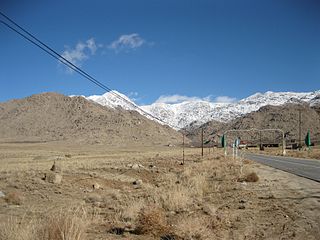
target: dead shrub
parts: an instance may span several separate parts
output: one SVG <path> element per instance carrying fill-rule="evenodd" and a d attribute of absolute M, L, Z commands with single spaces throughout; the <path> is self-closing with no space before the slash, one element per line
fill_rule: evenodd
<path fill-rule="evenodd" d="M 257 182 L 259 179 L 258 175 L 254 172 L 249 173 L 247 176 L 246 174 L 245 181 L 248 182 Z"/>
<path fill-rule="evenodd" d="M 17 205 L 22 205 L 22 204 L 24 200 L 24 198 L 21 192 L 13 191 L 15 192 L 10 192 L 5 196 L 5 200 L 8 204 Z"/>
<path fill-rule="evenodd" d="M 42 239 L 51 240 L 82 240 L 86 239 L 86 231 L 88 227 L 90 220 L 86 212 L 83 208 L 76 208 L 78 209 L 62 210 L 56 212 L 52 212 L 47 218 L 45 223 L 42 227 L 41 231 Z"/>
<path fill-rule="evenodd" d="M 151 234 L 155 236 L 159 236 L 165 234 L 169 234 L 172 232 L 170 227 L 167 223 L 164 211 L 162 209 L 155 206 L 149 206 L 141 210 L 136 226 L 135 233 L 138 234 Z"/>

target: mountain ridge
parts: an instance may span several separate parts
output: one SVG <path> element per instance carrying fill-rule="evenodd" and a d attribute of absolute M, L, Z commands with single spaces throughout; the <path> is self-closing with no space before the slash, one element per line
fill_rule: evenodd
<path fill-rule="evenodd" d="M 167 103 L 155 103 L 148 105 L 139 106 L 124 95 L 116 91 L 114 92 L 123 96 L 132 103 L 132 106 L 128 106 L 128 103 L 123 101 L 114 101 L 111 93 L 107 93 L 101 96 L 97 95 L 87 97 L 87 99 L 94 101 L 104 106 L 115 107 L 121 107 L 127 110 L 137 110 L 141 115 L 143 112 L 136 108 L 139 107 L 145 111 L 153 115 L 177 129 L 184 128 L 191 124 L 199 126 L 209 121 L 213 120 L 223 122 L 228 122 L 239 117 L 251 112 L 259 110 L 259 108 L 269 105 L 274 106 L 279 106 L 288 103 L 307 103 L 313 105 L 320 103 L 320 90 L 310 92 L 276 92 L 268 91 L 264 93 L 259 92 L 233 103 L 219 103 L 202 100 L 186 101 L 171 104 Z"/>

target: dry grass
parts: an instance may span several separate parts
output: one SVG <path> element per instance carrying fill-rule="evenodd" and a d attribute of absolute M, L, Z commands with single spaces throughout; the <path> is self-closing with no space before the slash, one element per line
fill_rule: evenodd
<path fill-rule="evenodd" d="M 192 198 L 190 194 L 189 189 L 180 184 L 169 186 L 167 187 L 169 188 L 164 189 L 160 192 L 158 194 L 160 197 L 160 202 L 163 208 L 168 211 L 173 211 L 178 212 L 187 210 L 190 204 L 192 204 Z"/>
<path fill-rule="evenodd" d="M 210 231 L 208 228 L 209 223 L 206 218 L 200 218 L 196 216 L 182 216 L 179 220 L 175 226 L 175 231 L 177 235 L 181 238 L 185 240 L 192 240 L 196 239 L 200 240 L 205 239 L 211 239 L 207 237 L 211 236 Z"/>
<path fill-rule="evenodd" d="M 83 208 L 76 208 L 78 209 L 62 210 L 53 213 L 47 217 L 47 220 L 42 229 L 42 234 L 44 238 L 42 239 L 51 240 L 82 240 L 86 239 L 85 234 L 86 236 L 86 231 L 90 221 L 86 212 Z"/>
<path fill-rule="evenodd" d="M 145 200 L 141 199 L 141 200 L 132 201 L 123 209 L 122 218 L 124 221 L 131 222 L 136 221 L 139 216 L 140 211 L 142 210 L 145 205 Z"/>
<path fill-rule="evenodd" d="M 24 196 L 22 195 L 23 194 L 17 191 L 13 191 L 15 192 L 10 192 L 5 196 L 5 200 L 8 204 L 17 205 L 22 205 L 24 200 Z"/>
<path fill-rule="evenodd" d="M 195 175 L 190 178 L 187 182 L 188 182 L 188 187 L 192 195 L 197 197 L 201 197 L 206 194 L 209 190 L 209 186 L 207 180 L 206 181 L 207 176 L 201 173 L 196 173 Z"/>
<path fill-rule="evenodd" d="M 243 238 L 248 234 L 246 227 L 256 227 L 256 223 L 266 222 L 255 213 L 265 206 L 266 199 L 261 202 L 257 196 L 260 192 L 250 192 L 251 187 L 261 187 L 254 184 L 242 184 L 235 182 L 238 177 L 242 181 L 248 181 L 246 173 L 255 172 L 255 164 L 247 164 L 244 159 L 243 171 L 244 175 L 239 176 L 240 162 L 222 155 L 217 157 L 213 156 L 201 158 L 194 157 L 200 153 L 198 149 L 186 149 L 191 152 L 187 155 L 185 165 L 181 166 L 177 160 L 181 160 L 181 150 L 168 153 L 165 148 L 157 157 L 158 149 L 146 152 L 134 149 L 135 152 L 107 150 L 103 147 L 99 151 L 87 153 L 82 149 L 77 152 L 72 151 L 72 158 L 63 158 L 58 162 L 63 164 L 65 172 L 64 181 L 59 185 L 53 185 L 41 180 L 42 173 L 48 171 L 52 164 L 52 158 L 46 158 L 37 162 L 33 159 L 35 155 L 45 155 L 45 152 L 31 152 L 23 157 L 21 169 L 14 169 L 18 162 L 12 165 L 8 160 L 8 167 L 2 168 L 0 172 L 6 174 L 12 185 L 4 182 L 1 189 L 5 191 L 13 188 L 13 183 L 25 197 L 23 208 L 11 207 L 4 209 L 6 216 L 14 215 L 21 216 L 24 210 L 31 205 L 36 205 L 32 217 L 37 221 L 38 226 L 33 222 L 29 224 L 3 224 L 0 228 L 1 239 L 25 240 L 62 240 L 105 239 L 201 239 L 227 239 L 236 236 Z M 40 213 L 52 203 L 56 204 L 56 209 L 60 209 L 68 201 L 73 201 L 89 208 L 99 209 L 101 222 L 97 223 L 80 209 L 52 211 L 45 216 Z M 273 205 L 267 205 L 272 209 L 268 213 L 267 221 L 282 222 L 283 218 L 274 220 L 279 211 L 273 209 Z M 141 163 L 146 167 L 140 171 L 128 170 L 128 164 Z M 143 179 L 142 188 L 134 188 L 132 182 L 137 179 Z M 65 149 L 50 153 L 55 156 L 59 155 L 64 156 L 69 150 Z M 245 200 L 245 209 L 238 210 L 239 200 Z M 92 183 L 99 183 L 102 187 L 96 190 L 92 189 Z M 259 177 L 266 179 L 264 172 L 259 170 Z M 270 233 L 258 226 L 258 230 L 269 235 Z M 33 170 L 32 175 L 24 170 L 29 167 Z M 9 161 L 16 161 L 15 151 Z M 247 201 L 252 201 L 252 207 L 247 207 Z M 280 234 L 280 230 L 273 231 Z M 155 167 L 149 167 L 152 163 Z M 10 173 L 4 172 L 10 169 Z"/>
<path fill-rule="evenodd" d="M 0 240 L 82 240 L 86 239 L 86 231 L 89 224 L 91 220 L 84 209 L 78 208 L 79 209 L 61 210 L 56 212 L 52 212 L 43 220 L 35 222 L 36 221 L 28 221 L 24 218 L 21 220 L 14 218 L 10 218 L 7 222 L 0 224 Z"/>
<path fill-rule="evenodd" d="M 37 226 L 34 222 L 26 221 L 24 217 L 20 220 L 16 218 L 11 217 L 5 222 L 0 223 L 0 240 L 34 240 L 38 239 L 40 240 L 38 237 L 38 231 Z"/>

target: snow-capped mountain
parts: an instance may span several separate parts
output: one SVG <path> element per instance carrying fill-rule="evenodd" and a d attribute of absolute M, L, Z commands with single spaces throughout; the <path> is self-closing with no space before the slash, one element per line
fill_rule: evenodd
<path fill-rule="evenodd" d="M 124 95 L 115 91 L 109 92 L 101 96 L 91 96 L 86 98 L 102 105 L 114 108 L 117 107 L 121 107 L 127 110 L 138 110 L 142 115 L 144 110 L 145 111 L 153 115 L 177 129 L 182 128 L 192 123 L 198 125 L 200 125 L 211 120 L 224 121 L 229 121 L 235 118 L 259 109 L 263 106 L 270 105 L 278 106 L 287 103 L 299 103 L 303 102 L 308 103 L 311 105 L 320 104 L 320 90 L 306 93 L 284 92 L 273 92 L 269 91 L 265 93 L 257 93 L 234 103 L 217 103 L 203 100 L 187 101 L 173 104 L 161 103 L 154 103 L 150 105 L 140 106 L 143 111 L 135 108 L 137 105 Z M 125 100 L 119 99 L 117 95 L 122 96 Z"/>
<path fill-rule="evenodd" d="M 107 106 L 113 108 L 121 107 L 126 110 L 136 110 L 138 106 L 125 95 L 114 90 L 112 91 L 104 93 L 106 94 L 100 95 L 94 95 L 87 97 L 86 98 L 86 99 L 91 100 L 104 106 Z"/>

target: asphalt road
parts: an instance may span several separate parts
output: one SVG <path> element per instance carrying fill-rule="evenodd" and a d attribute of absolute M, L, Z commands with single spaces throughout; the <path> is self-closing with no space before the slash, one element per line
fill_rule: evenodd
<path fill-rule="evenodd" d="M 313 160 L 297 158 L 277 156 L 273 156 L 258 154 L 249 153 L 245 153 L 245 158 L 276 168 L 284 171 L 292 173 L 296 175 L 300 176 L 320 182 L 320 160 Z"/>

